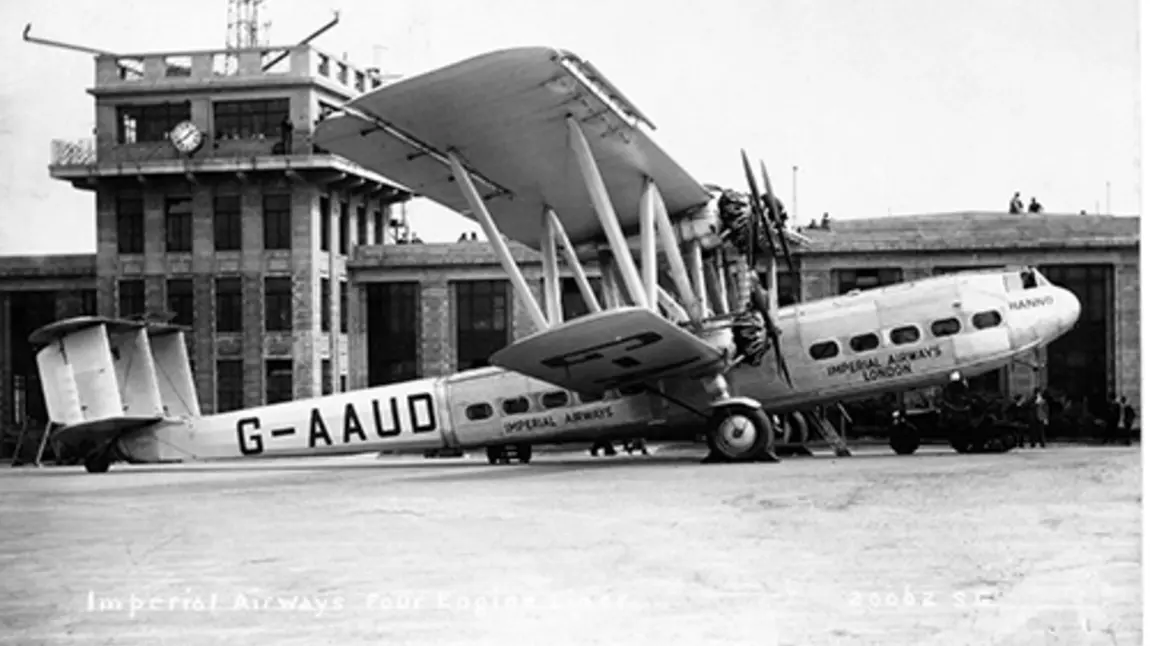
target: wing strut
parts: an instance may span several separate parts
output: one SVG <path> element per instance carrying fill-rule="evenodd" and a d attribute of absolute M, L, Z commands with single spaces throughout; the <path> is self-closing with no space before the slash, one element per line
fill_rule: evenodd
<path fill-rule="evenodd" d="M 575 156 L 595 210 L 608 240 L 615 263 L 620 272 L 626 289 L 632 301 L 638 306 L 650 309 L 655 305 L 648 303 L 639 274 L 636 268 L 626 239 L 623 233 L 606 187 L 595 161 L 589 144 L 581 129 L 572 117 L 568 117 L 567 122 L 570 138 L 570 144 Z"/>
<path fill-rule="evenodd" d="M 552 229 L 563 252 L 567 263 L 573 272 L 575 280 L 585 302 L 591 313 L 596 313 L 602 311 L 602 309 L 574 248 L 561 222 L 552 209 L 546 209 L 547 217 Z"/>
<path fill-rule="evenodd" d="M 556 240 L 555 222 L 553 218 L 553 212 L 549 209 L 545 209 L 542 215 L 544 233 L 542 243 L 544 286 L 544 297 L 547 316 L 552 326 L 562 323 L 563 319 L 563 313 L 561 304 L 559 271 Z"/>
<path fill-rule="evenodd" d="M 448 159 L 454 176 L 470 206 L 472 212 L 478 220 L 503 267 L 538 330 L 547 330 L 550 326 L 500 233 L 468 174 L 454 152 L 448 152 Z"/>

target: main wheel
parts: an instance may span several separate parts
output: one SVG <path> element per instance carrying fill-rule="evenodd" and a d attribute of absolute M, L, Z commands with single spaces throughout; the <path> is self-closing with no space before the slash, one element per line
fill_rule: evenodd
<path fill-rule="evenodd" d="M 498 446 L 488 446 L 486 449 L 486 453 L 489 464 L 494 465 L 499 463 L 501 459 L 503 451 L 502 447 Z"/>
<path fill-rule="evenodd" d="M 770 451 L 773 446 L 770 435 L 775 432 L 768 417 L 761 409 L 757 409 L 741 404 L 730 404 L 715 408 L 708 425 L 707 442 L 710 450 L 709 461 L 740 462 L 773 458 Z"/>
<path fill-rule="evenodd" d="M 104 473 L 109 470 L 111 462 L 111 457 L 108 451 L 93 451 L 86 456 L 84 460 L 84 464 L 87 472 L 92 473 Z"/>
<path fill-rule="evenodd" d="M 517 446 L 517 457 L 519 462 L 523 464 L 529 463 L 532 457 L 532 446 L 529 444 L 521 444 Z"/>
<path fill-rule="evenodd" d="M 916 429 L 900 424 L 891 429 L 889 444 L 893 451 L 899 455 L 909 455 L 915 453 L 921 444 L 920 436 Z"/>

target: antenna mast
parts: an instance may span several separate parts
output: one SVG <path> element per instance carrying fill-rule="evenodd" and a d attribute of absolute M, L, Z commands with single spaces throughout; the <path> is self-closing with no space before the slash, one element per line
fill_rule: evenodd
<path fill-rule="evenodd" d="M 256 48 L 267 45 L 267 33 L 270 29 L 271 21 L 260 21 L 260 9 L 265 4 L 265 0 L 228 0 L 228 20 L 226 40 L 226 48 L 230 50 Z"/>

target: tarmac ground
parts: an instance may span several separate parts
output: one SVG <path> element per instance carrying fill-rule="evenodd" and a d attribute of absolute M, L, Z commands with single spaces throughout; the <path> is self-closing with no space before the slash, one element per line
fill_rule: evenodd
<path fill-rule="evenodd" d="M 0 644 L 597 644 L 1036 644 L 1141 644 L 1141 452 L 1131 447 L 1056 446 L 997 455 L 962 455 L 930 446 L 913 456 L 896 456 L 881 448 L 864 448 L 848 459 L 824 453 L 774 464 L 700 465 L 701 451 L 665 450 L 648 457 L 591 458 L 584 453 L 540 453 L 531 465 L 488 466 L 479 454 L 460 459 L 358 457 L 218 464 L 116 465 L 108 474 L 88 475 L 80 467 L 0 469 Z"/>

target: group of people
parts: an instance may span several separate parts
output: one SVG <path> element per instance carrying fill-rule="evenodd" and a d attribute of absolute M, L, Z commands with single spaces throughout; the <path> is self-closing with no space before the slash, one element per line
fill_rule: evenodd
<path fill-rule="evenodd" d="M 1024 208 L 1023 201 L 1019 192 L 1015 192 L 1010 202 L 1009 211 L 1012 214 L 1020 214 L 1024 212 Z M 1043 213 L 1043 206 L 1038 202 L 1036 198 L 1032 196 L 1030 203 L 1025 208 L 1026 212 L 1033 213 Z"/>
<path fill-rule="evenodd" d="M 1136 411 L 1125 396 L 1119 398 L 1110 393 L 1100 425 L 1094 422 L 1094 418 L 1090 416 L 1084 403 L 1078 413 L 1076 420 L 1080 428 L 1090 433 L 1101 431 L 1101 443 L 1106 444 L 1113 443 L 1131 445 L 1134 438 L 1134 423 L 1137 417 Z M 1029 437 L 1019 437 L 1018 447 L 1024 447 L 1028 439 L 1030 448 L 1045 447 L 1046 434 L 1051 422 L 1051 403 L 1048 395 L 1040 389 L 1035 389 L 1034 393 L 1029 399 L 1019 395 L 1010 406 L 1015 412 L 1014 418 L 1022 417 L 1026 420 Z M 1068 417 L 1074 417 L 1066 404 L 1057 405 Z"/>

